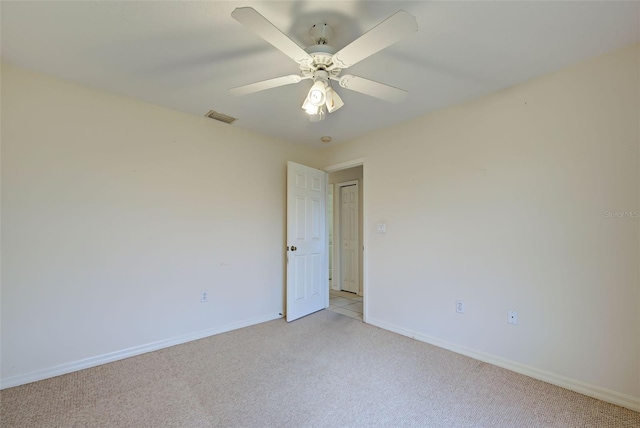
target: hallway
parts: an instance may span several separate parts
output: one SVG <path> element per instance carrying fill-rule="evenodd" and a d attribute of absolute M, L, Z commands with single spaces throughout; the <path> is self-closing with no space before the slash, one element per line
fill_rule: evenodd
<path fill-rule="evenodd" d="M 335 290 L 331 289 L 330 292 L 330 303 L 329 310 L 333 311 L 352 318 L 357 319 L 362 321 L 363 317 L 363 297 L 349 292 Z"/>

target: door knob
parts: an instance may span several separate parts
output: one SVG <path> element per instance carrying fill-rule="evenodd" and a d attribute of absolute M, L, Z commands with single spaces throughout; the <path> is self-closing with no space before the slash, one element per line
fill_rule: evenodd
<path fill-rule="evenodd" d="M 291 246 L 291 251 L 296 251 L 297 249 L 297 247 L 293 246 Z"/>

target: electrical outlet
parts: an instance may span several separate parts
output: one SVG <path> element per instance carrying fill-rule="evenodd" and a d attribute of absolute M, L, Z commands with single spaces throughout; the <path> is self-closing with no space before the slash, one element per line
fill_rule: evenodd
<path fill-rule="evenodd" d="M 518 312 L 514 310 L 508 310 L 508 320 L 507 320 L 509 324 L 516 325 L 518 324 Z"/>
<path fill-rule="evenodd" d="M 201 294 L 201 303 L 208 302 L 208 292 L 206 291 L 202 291 Z"/>
<path fill-rule="evenodd" d="M 462 315 L 465 311 L 464 306 L 464 301 L 460 300 L 456 300 L 456 312 L 458 313 L 462 313 Z"/>

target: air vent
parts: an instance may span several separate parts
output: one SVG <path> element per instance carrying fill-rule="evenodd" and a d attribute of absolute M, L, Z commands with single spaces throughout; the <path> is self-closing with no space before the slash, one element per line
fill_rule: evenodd
<path fill-rule="evenodd" d="M 215 110 L 211 110 L 204 116 L 218 121 L 220 121 L 229 124 L 231 124 L 237 120 L 238 119 L 233 117 L 214 111 Z"/>

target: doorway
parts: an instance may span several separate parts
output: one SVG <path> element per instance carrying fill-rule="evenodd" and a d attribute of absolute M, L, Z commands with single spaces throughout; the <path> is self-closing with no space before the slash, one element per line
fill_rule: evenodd
<path fill-rule="evenodd" d="M 330 245 L 329 256 L 330 265 L 328 286 L 330 297 L 330 310 L 361 320 L 365 320 L 364 253 L 364 236 L 363 232 L 364 216 L 364 163 L 358 163 L 340 165 L 335 168 L 327 168 L 328 176 L 328 189 L 331 189 L 328 198 L 328 213 L 331 217 L 328 222 L 328 233 Z"/>

